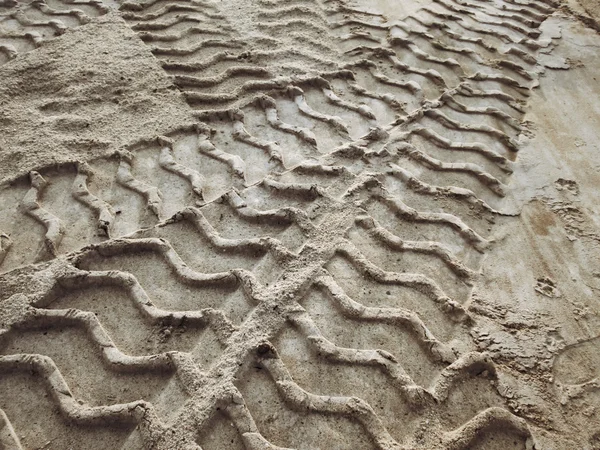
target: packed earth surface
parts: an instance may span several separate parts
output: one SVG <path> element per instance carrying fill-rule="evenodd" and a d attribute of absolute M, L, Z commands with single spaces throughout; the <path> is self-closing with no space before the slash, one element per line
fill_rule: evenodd
<path fill-rule="evenodd" d="M 361 449 L 600 450 L 600 6 L 594 0 L 243 0 L 0 0 L 0 449 L 174 450 Z"/>

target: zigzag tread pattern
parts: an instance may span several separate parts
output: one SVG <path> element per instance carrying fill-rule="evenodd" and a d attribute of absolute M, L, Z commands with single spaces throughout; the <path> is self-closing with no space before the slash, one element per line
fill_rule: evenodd
<path fill-rule="evenodd" d="M 18 377 L 29 373 L 40 383 L 63 422 L 94 429 L 118 429 L 114 448 L 192 449 L 209 448 L 317 448 L 327 440 L 334 448 L 408 449 L 413 448 L 468 449 L 500 429 L 532 448 L 535 439 L 528 423 L 507 409 L 497 368 L 489 355 L 475 351 L 468 334 L 474 320 L 465 303 L 479 276 L 479 262 L 491 244 L 487 225 L 500 215 L 516 159 L 527 97 L 538 81 L 537 51 L 555 44 L 540 39 L 539 27 L 557 6 L 549 1 L 487 2 L 482 6 L 458 0 L 437 0 L 401 21 L 391 23 L 383 16 L 336 0 L 238 2 L 235 15 L 230 2 L 152 0 L 120 4 L 121 17 L 139 34 L 196 111 L 198 123 L 163 136 L 151 136 L 107 158 L 43 168 L 0 189 L 4 215 L 0 219 L 0 282 L 3 293 L 0 315 L 0 374 Z M 29 342 L 52 330 L 82 332 L 91 356 L 114 378 L 152 376 L 164 381 L 159 392 L 134 400 L 123 394 L 93 396 L 80 387 L 82 372 L 65 358 L 36 352 Z M 23 432 L 25 447 L 39 444 L 13 406 L 0 404 L 0 439 L 14 439 Z M 482 391 L 473 410 L 455 416 L 446 406 L 472 385 Z M 22 6 L 9 17 L 23 26 L 34 26 Z M 42 2 L 26 6 L 54 15 Z M 432 418 L 425 433 L 420 427 L 424 417 Z M 69 10 L 63 14 L 83 20 L 83 15 Z M 292 423 L 311 434 L 291 430 Z M 235 22 L 244 13 L 252 20 Z M 43 24 L 62 30 L 56 21 Z"/>
<path fill-rule="evenodd" d="M 7 0 L 0 3 L 0 65 L 15 58 L 19 54 L 32 50 L 42 45 L 44 41 L 61 35 L 68 29 L 89 23 L 91 18 L 106 14 L 110 8 L 100 0 L 59 0 L 55 1 L 35 0 Z"/>

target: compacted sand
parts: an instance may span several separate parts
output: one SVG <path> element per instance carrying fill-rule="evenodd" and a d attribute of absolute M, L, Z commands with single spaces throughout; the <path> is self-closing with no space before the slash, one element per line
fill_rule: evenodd
<path fill-rule="evenodd" d="M 595 2 L 540 0 L 280 0 L 160 0 L 115 2 L 100 0 L 0 1 L 0 450 L 11 449 L 491 449 L 600 449 L 600 105 L 600 43 Z"/>

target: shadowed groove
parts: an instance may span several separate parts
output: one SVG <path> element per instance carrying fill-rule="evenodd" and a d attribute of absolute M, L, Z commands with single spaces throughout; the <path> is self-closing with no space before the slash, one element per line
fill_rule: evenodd
<path fill-rule="evenodd" d="M 452 349 L 448 346 L 437 339 L 429 330 L 415 312 L 401 308 L 387 308 L 367 307 L 350 298 L 335 281 L 332 276 L 325 272 L 325 274 L 317 277 L 316 284 L 326 290 L 329 297 L 334 301 L 341 311 L 344 316 L 357 320 L 368 322 L 377 322 L 386 323 L 407 328 L 419 339 L 419 343 L 426 348 L 435 359 L 450 363 L 455 361 L 456 357 Z"/>
<path fill-rule="evenodd" d="M 414 289 L 423 293 L 431 299 L 453 318 L 459 321 L 469 320 L 468 314 L 460 304 L 448 297 L 434 281 L 422 274 L 409 273 L 387 272 L 380 268 L 365 257 L 358 249 L 355 245 L 347 241 L 337 249 L 337 253 L 343 256 L 362 274 L 367 276 L 380 284 L 385 284 L 405 286 Z"/>
<path fill-rule="evenodd" d="M 73 183 L 72 192 L 72 196 L 78 201 L 93 210 L 97 217 L 97 229 L 103 236 L 110 237 L 112 230 L 112 226 L 115 219 L 115 214 L 111 205 L 91 193 L 88 188 L 87 184 L 93 173 L 92 169 L 85 163 L 77 163 L 77 174 Z"/>
<path fill-rule="evenodd" d="M 300 410 L 307 410 L 322 414 L 345 415 L 359 422 L 377 447 L 382 450 L 397 449 L 404 449 L 389 434 L 382 422 L 370 405 L 363 400 L 356 397 L 340 397 L 320 396 L 307 392 L 295 383 L 273 347 L 269 346 L 264 352 L 260 362 L 263 367 L 267 370 L 274 381 L 281 396 L 291 406 Z M 266 347 L 269 344 L 262 344 Z"/>
<path fill-rule="evenodd" d="M 368 231 L 369 235 L 388 246 L 392 249 L 398 251 L 407 251 L 434 255 L 441 260 L 458 276 L 465 279 L 468 282 L 475 277 L 475 273 L 456 258 L 448 249 L 438 242 L 426 241 L 404 241 L 383 227 L 376 221 L 372 217 L 365 215 L 356 218 L 356 223 L 363 228 Z"/>
<path fill-rule="evenodd" d="M 50 395 L 62 414 L 69 420 L 79 425 L 98 425 L 116 423 L 129 424 L 136 424 L 145 417 L 147 412 L 152 409 L 150 404 L 142 400 L 121 404 L 106 406 L 91 407 L 84 404 L 80 404 L 73 396 L 61 373 L 51 358 L 42 355 L 32 354 L 16 354 L 7 356 L 0 356 L 0 372 L 6 373 L 15 371 L 20 372 L 33 373 L 42 378 Z"/>
<path fill-rule="evenodd" d="M 173 155 L 173 142 L 172 140 L 160 137 L 158 142 L 161 147 L 159 159 L 159 165 L 166 170 L 171 172 L 187 180 L 191 186 L 193 191 L 198 197 L 203 198 L 203 188 L 206 183 L 205 178 L 197 171 L 177 162 Z"/>
<path fill-rule="evenodd" d="M 133 155 L 127 152 L 123 152 L 119 155 L 120 159 L 119 166 L 117 171 L 116 180 L 122 186 L 137 193 L 145 198 L 148 207 L 152 212 L 155 215 L 160 218 L 160 213 L 162 202 L 162 194 L 157 187 L 150 185 L 135 178 L 132 173 L 133 163 Z"/>
<path fill-rule="evenodd" d="M 402 181 L 411 189 L 420 194 L 434 196 L 440 195 L 462 199 L 472 204 L 477 205 L 486 210 L 492 213 L 502 215 L 502 213 L 494 209 L 484 201 L 477 197 L 475 193 L 468 189 L 455 186 L 437 186 L 426 183 L 419 179 L 410 172 L 395 164 L 390 163 L 390 170 L 387 171 L 388 174 Z"/>
<path fill-rule="evenodd" d="M 408 143 L 402 143 L 395 147 L 396 151 L 409 157 L 421 163 L 427 167 L 433 170 L 456 172 L 462 172 L 473 176 L 479 180 L 483 185 L 487 187 L 496 194 L 501 197 L 506 195 L 505 187 L 503 183 L 476 164 L 470 163 L 465 163 L 443 162 L 417 149 L 412 145 Z"/>
<path fill-rule="evenodd" d="M 29 174 L 31 187 L 23 199 L 19 207 L 20 211 L 42 224 L 46 229 L 46 233 L 44 239 L 44 250 L 38 253 L 37 260 L 44 258 L 46 253 L 53 257 L 57 255 L 58 249 L 65 232 L 63 224 L 61 220 L 50 212 L 44 209 L 40 204 L 42 194 L 49 183 L 37 172 L 33 171 Z"/>

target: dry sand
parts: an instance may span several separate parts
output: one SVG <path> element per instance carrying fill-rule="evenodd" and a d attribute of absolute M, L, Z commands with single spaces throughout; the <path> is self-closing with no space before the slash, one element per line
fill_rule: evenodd
<path fill-rule="evenodd" d="M 0 53 L 7 60 L 0 68 L 0 415 L 0 450 L 9 449 L 487 449 L 600 449 L 600 143 L 598 34 L 591 5 L 535 0 L 480 2 L 452 0 L 403 2 L 246 0 L 104 4 L 91 2 L 18 5 L 0 0 Z"/>

